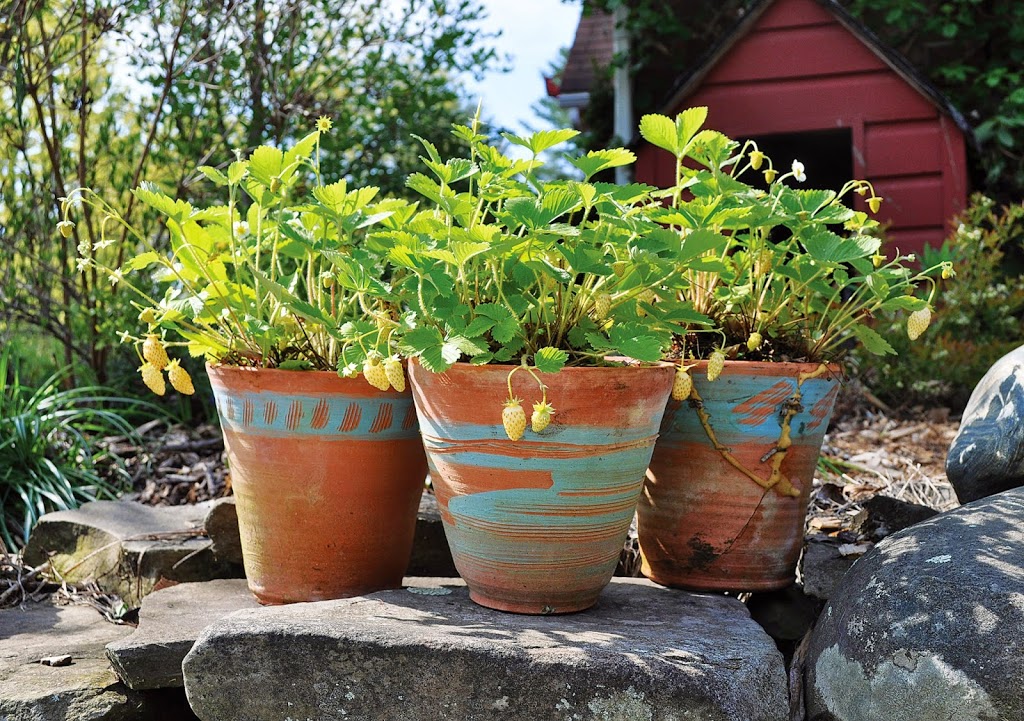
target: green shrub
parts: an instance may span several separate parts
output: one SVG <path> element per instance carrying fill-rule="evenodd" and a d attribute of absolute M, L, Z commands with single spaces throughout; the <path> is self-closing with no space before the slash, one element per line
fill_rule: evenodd
<path fill-rule="evenodd" d="M 39 517 L 47 512 L 74 508 L 85 502 L 102 498 L 114 499 L 125 488 L 129 479 L 120 460 L 101 441 L 104 437 L 121 435 L 137 441 L 132 421 L 155 416 L 155 406 L 113 396 L 102 388 L 93 386 L 65 389 L 60 386 L 67 372 L 54 373 L 37 386 L 24 383 L 19 361 L 7 346 L 0 353 L 0 510 L 0 539 L 9 550 L 23 545 Z"/>
<path fill-rule="evenodd" d="M 937 307 L 930 331 L 913 342 L 908 339 L 902 317 L 896 314 L 882 314 L 877 319 L 877 329 L 899 353 L 898 357 L 878 358 L 860 354 L 855 357 L 855 367 L 864 382 L 882 400 L 896 407 L 918 405 L 945 406 L 958 413 L 963 409 L 975 385 L 996 360 L 1024 342 L 1024 202 L 998 208 L 990 198 L 976 194 L 965 211 L 953 222 L 958 228 L 939 250 L 926 249 L 921 264 L 926 267 L 943 260 L 952 261 L 957 277 L 942 282 L 944 286 L 937 295 Z"/>

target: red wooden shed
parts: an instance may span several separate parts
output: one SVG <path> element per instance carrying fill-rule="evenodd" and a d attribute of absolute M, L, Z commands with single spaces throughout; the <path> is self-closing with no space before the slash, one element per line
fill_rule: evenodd
<path fill-rule="evenodd" d="M 708 125 L 736 139 L 754 138 L 779 168 L 788 168 L 794 158 L 806 164 L 807 186 L 838 189 L 848 178 L 870 179 L 884 201 L 879 219 L 890 224 L 890 237 L 903 252 L 917 252 L 926 244 L 938 246 L 947 234 L 950 219 L 965 207 L 968 187 L 964 142 L 971 130 L 960 114 L 925 78 L 833 0 L 760 0 L 690 73 L 676 82 L 660 112 L 672 116 L 688 106 L 709 106 Z M 636 180 L 656 185 L 670 185 L 674 168 L 673 160 L 665 152 L 638 140 Z M 863 210 L 865 200 L 854 195 L 854 203 Z"/>

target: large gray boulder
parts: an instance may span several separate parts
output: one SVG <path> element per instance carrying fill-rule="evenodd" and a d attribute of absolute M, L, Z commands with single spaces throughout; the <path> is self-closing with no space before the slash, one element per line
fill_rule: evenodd
<path fill-rule="evenodd" d="M 201 581 L 242 575 L 241 566 L 216 558 L 204 527 L 204 520 L 215 502 L 183 506 L 150 506 L 130 501 L 95 501 L 73 510 L 55 512 L 44 515 L 34 529 L 24 552 L 25 564 L 32 566 L 42 565 L 49 559 L 59 578 L 71 584 L 95 582 L 101 591 L 120 596 L 130 608 L 136 607 L 161 579 L 180 582 Z"/>
<path fill-rule="evenodd" d="M 859 560 L 845 576 L 822 615 L 812 636 L 806 664 L 807 707 L 810 721 L 916 721 L 947 718 L 959 721 L 1007 721 L 1024 719 L 1024 523 L 1024 489 L 1014 489 L 940 515 L 892 535 Z"/>
<path fill-rule="evenodd" d="M 143 600 L 139 615 L 139 625 L 131 635 L 112 642 L 106 646 L 107 655 L 116 674 L 128 687 L 135 690 L 179 687 L 183 686 L 182 661 L 204 628 L 235 611 L 260 606 L 243 579 L 226 579 L 205 582 L 180 584 L 153 592 Z"/>
<path fill-rule="evenodd" d="M 185 686 L 191 706 L 203 721 L 285 721 L 291 719 L 390 721 L 601 720 L 783 721 L 789 713 L 782 657 L 736 599 L 666 590 L 640 579 L 615 579 L 592 610 L 574 615 L 541 617 L 507 614 L 476 606 L 461 583 L 420 580 L 418 587 L 381 592 L 358 598 L 239 611 L 205 629 L 184 662 Z"/>
<path fill-rule="evenodd" d="M 973 391 L 963 415 L 960 428 L 950 448 L 946 463 L 946 473 L 961 503 L 967 503 L 1006 490 L 1024 485 L 1024 345 L 1004 356 L 992 366 Z"/>

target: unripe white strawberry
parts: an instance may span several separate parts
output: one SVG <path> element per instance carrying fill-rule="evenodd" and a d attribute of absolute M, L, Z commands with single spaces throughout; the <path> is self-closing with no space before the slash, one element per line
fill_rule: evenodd
<path fill-rule="evenodd" d="M 910 340 L 915 340 L 923 334 L 930 324 L 931 316 L 931 308 L 927 306 L 910 314 L 907 323 L 907 332 Z"/>
<path fill-rule="evenodd" d="M 509 438 L 514 441 L 521 439 L 525 431 L 526 425 L 526 415 L 521 405 L 521 401 L 517 398 L 511 398 L 505 401 L 502 413 L 502 422 L 506 433 Z"/>
<path fill-rule="evenodd" d="M 170 361 L 167 367 L 168 378 L 173 388 L 180 393 L 186 395 L 193 395 L 195 391 L 191 377 L 185 369 L 181 367 L 178 360 L 176 359 Z"/>
<path fill-rule="evenodd" d="M 674 378 L 672 390 L 671 394 L 673 399 L 679 401 L 684 401 L 688 399 L 691 393 L 693 385 L 692 378 L 687 370 L 680 366 L 677 369 Z"/>
<path fill-rule="evenodd" d="M 144 359 L 150 363 L 158 370 L 162 370 L 168 366 L 169 360 L 163 344 L 156 334 L 148 334 L 143 344 L 142 354 Z"/>
<path fill-rule="evenodd" d="M 752 352 L 756 350 L 760 347 L 762 342 L 762 338 L 761 334 L 757 332 L 752 332 L 747 340 L 746 347 L 747 345 L 748 351 Z"/>
<path fill-rule="evenodd" d="M 594 300 L 594 313 L 597 320 L 605 320 L 608 316 L 610 312 L 611 302 L 611 298 L 609 294 L 605 293 L 601 293 L 596 296 Z"/>
<path fill-rule="evenodd" d="M 713 381 L 717 379 L 723 370 L 725 362 L 725 355 L 723 351 L 719 349 L 714 351 L 709 358 L 707 365 L 707 378 L 709 381 Z"/>
<path fill-rule="evenodd" d="M 166 386 L 161 371 L 149 362 L 145 362 L 139 369 L 145 384 L 151 391 L 160 396 L 164 395 L 166 391 Z"/>
<path fill-rule="evenodd" d="M 398 392 L 404 392 L 406 387 L 406 382 L 403 368 L 400 359 L 396 356 L 390 356 L 384 363 L 384 369 L 388 380 L 391 386 Z"/>
<path fill-rule="evenodd" d="M 390 385 L 387 373 L 378 356 L 370 356 L 364 362 L 362 371 L 364 377 L 370 385 L 380 390 L 385 391 L 389 389 Z"/>
<path fill-rule="evenodd" d="M 531 419 L 531 427 L 534 433 L 540 433 L 549 425 L 555 410 L 552 406 L 545 401 L 534 404 Z"/>

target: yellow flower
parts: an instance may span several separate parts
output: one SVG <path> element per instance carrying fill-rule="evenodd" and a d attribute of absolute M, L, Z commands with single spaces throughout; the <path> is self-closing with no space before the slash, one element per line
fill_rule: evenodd
<path fill-rule="evenodd" d="M 316 121 L 316 130 L 320 132 L 325 133 L 330 132 L 332 126 L 332 122 L 330 118 L 326 116 L 320 116 Z"/>

